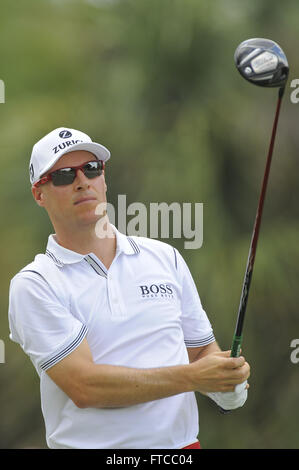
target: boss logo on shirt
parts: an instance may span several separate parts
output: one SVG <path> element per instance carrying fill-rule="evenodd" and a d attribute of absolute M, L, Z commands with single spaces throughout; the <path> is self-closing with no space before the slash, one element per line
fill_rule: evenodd
<path fill-rule="evenodd" d="M 168 284 L 154 284 L 150 285 L 143 285 L 139 286 L 140 290 L 141 290 L 142 298 L 161 297 L 173 298 L 173 288 Z"/>

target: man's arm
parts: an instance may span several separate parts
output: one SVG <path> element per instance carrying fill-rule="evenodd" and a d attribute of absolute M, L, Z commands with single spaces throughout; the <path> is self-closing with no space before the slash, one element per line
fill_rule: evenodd
<path fill-rule="evenodd" d="M 221 350 L 217 342 L 215 341 L 205 346 L 193 348 L 187 348 L 189 358 L 189 362 L 191 363 L 209 354 L 216 352 L 220 352 Z"/>
<path fill-rule="evenodd" d="M 157 368 L 142 369 L 94 363 L 86 338 L 80 345 L 70 354 L 52 367 L 47 370 L 49 376 L 73 401 L 79 408 L 96 407 L 103 408 L 124 407 L 155 400 L 182 393 L 199 390 L 210 391 L 232 391 L 236 384 L 242 383 L 249 375 L 249 367 L 244 358 L 229 358 L 229 351 L 210 354 L 190 364 Z"/>

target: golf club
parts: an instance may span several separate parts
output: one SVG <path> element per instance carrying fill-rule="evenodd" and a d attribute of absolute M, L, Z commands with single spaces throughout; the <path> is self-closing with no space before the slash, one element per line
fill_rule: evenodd
<path fill-rule="evenodd" d="M 231 350 L 231 357 L 239 357 L 243 336 L 243 328 L 246 309 L 252 276 L 257 246 L 262 215 L 273 151 L 281 103 L 283 96 L 288 76 L 289 68 L 286 56 L 278 44 L 268 39 L 258 38 L 254 38 L 242 42 L 235 51 L 234 58 L 235 64 L 238 70 L 243 77 L 250 82 L 256 85 L 266 87 L 279 87 L 277 104 L 270 142 L 263 179 L 255 220 L 248 257 L 241 295 L 237 319 Z M 230 411 L 220 409 L 222 412 L 226 413 Z"/>

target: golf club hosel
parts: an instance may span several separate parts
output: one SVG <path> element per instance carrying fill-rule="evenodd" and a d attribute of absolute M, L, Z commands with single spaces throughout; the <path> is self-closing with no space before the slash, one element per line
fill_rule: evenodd
<path fill-rule="evenodd" d="M 285 91 L 285 86 L 281 87 L 280 86 L 279 93 L 279 97 L 281 100 L 283 96 Z"/>

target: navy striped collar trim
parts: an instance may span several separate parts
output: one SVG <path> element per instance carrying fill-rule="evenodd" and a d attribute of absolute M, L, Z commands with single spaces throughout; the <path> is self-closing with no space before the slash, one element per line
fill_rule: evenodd
<path fill-rule="evenodd" d="M 92 253 L 85 255 L 75 252 L 66 248 L 58 244 L 54 237 L 54 234 L 51 234 L 48 239 L 48 242 L 45 254 L 52 259 L 57 266 L 61 267 L 67 264 L 71 264 L 75 263 L 80 262 L 84 259 L 88 262 L 94 266 L 95 260 L 96 256 Z M 140 248 L 138 242 L 130 236 L 126 236 L 120 232 L 111 224 L 116 236 L 117 240 L 117 253 L 123 253 L 127 255 L 134 255 L 140 253 Z"/>
<path fill-rule="evenodd" d="M 134 240 L 130 237 L 126 237 L 128 242 L 129 242 L 133 250 L 133 253 L 126 253 L 129 254 L 136 254 L 140 253 L 140 249 L 138 245 L 135 240 Z"/>
<path fill-rule="evenodd" d="M 116 236 L 117 240 L 117 252 L 122 252 L 128 255 L 132 255 L 140 253 L 140 248 L 136 240 L 131 237 L 124 234 L 118 231 L 114 225 L 110 223 L 111 226 Z"/>
<path fill-rule="evenodd" d="M 99 263 L 99 262 L 94 259 L 91 255 L 86 255 L 84 259 L 92 268 L 97 274 L 105 278 L 107 278 L 107 272 L 106 268 L 102 267 Z"/>
<path fill-rule="evenodd" d="M 46 249 L 46 250 L 45 254 L 54 261 L 54 263 L 60 267 L 61 267 L 65 264 L 55 256 L 50 250 Z"/>

